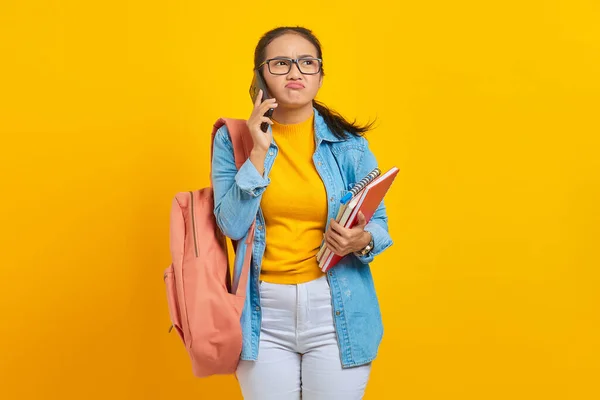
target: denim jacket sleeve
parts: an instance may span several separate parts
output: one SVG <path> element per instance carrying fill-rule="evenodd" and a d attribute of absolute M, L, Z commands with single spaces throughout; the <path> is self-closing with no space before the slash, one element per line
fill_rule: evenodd
<path fill-rule="evenodd" d="M 374 246 L 370 253 L 365 256 L 361 256 L 355 255 L 362 263 L 367 264 L 373 261 L 374 257 L 381 253 L 393 244 L 388 227 L 388 219 L 386 211 L 385 200 L 378 207 L 370 220 L 363 230 L 370 232 L 373 238 Z M 371 171 L 378 166 L 377 160 L 370 148 L 365 138 L 360 138 L 365 141 L 364 151 L 361 159 L 357 165 L 357 177 L 365 177 Z"/>
<path fill-rule="evenodd" d="M 255 218 L 259 208 L 262 194 L 270 182 L 266 172 L 262 177 L 248 158 L 238 171 L 236 168 L 232 144 L 225 124 L 217 132 L 214 140 L 211 173 L 214 196 L 214 213 L 217 224 L 225 235 L 234 240 L 240 240 L 247 232 Z"/>

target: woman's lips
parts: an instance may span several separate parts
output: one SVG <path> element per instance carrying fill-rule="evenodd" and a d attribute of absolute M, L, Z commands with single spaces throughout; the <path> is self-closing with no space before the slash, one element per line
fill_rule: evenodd
<path fill-rule="evenodd" d="M 295 89 L 303 89 L 304 87 L 304 85 L 297 83 L 290 83 L 285 86 L 286 88 Z"/>

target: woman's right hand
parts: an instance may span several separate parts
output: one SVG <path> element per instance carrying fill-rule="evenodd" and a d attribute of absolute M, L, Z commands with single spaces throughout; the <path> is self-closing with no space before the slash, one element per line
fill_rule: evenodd
<path fill-rule="evenodd" d="M 252 136 L 253 142 L 254 143 L 253 150 L 266 153 L 268 150 L 272 140 L 272 134 L 268 129 L 266 133 L 261 130 L 261 124 L 265 122 L 272 126 L 273 120 L 263 115 L 271 108 L 276 108 L 278 105 L 275 99 L 273 98 L 268 99 L 261 103 L 263 90 L 259 90 L 252 112 L 246 123 Z"/>

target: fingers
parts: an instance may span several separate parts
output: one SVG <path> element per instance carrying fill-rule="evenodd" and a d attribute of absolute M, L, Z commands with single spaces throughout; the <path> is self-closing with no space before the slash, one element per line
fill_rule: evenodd
<path fill-rule="evenodd" d="M 269 118 L 265 117 L 260 117 L 259 125 L 261 126 L 266 123 L 266 124 L 273 125 L 273 121 Z"/>
<path fill-rule="evenodd" d="M 276 102 L 276 99 L 274 98 L 269 98 L 262 102 L 263 93 L 263 89 L 259 89 L 259 93 L 258 93 L 254 102 L 255 109 L 256 108 L 262 105 L 260 104 L 272 103 Z"/>
<path fill-rule="evenodd" d="M 358 219 L 359 221 L 357 225 L 350 229 L 345 228 L 333 219 L 331 219 L 329 227 L 325 235 L 325 240 L 327 247 L 336 254 L 342 256 L 349 253 L 354 247 L 358 246 L 357 242 L 360 241 L 364 232 L 364 228 L 366 221 L 365 215 L 359 212 Z"/>
<path fill-rule="evenodd" d="M 249 125 L 255 126 L 259 126 L 262 122 L 272 125 L 273 121 L 269 118 L 265 116 L 267 110 L 277 107 L 277 103 L 275 103 L 273 99 L 268 99 L 259 106 L 253 110 L 252 114 L 249 120 Z"/>
<path fill-rule="evenodd" d="M 331 236 L 326 236 L 326 243 L 327 247 L 337 255 L 341 255 L 341 246 L 337 243 L 335 241 Z"/>
<path fill-rule="evenodd" d="M 364 227 L 366 224 L 366 219 L 362 211 L 359 211 L 358 216 L 358 222 L 357 226 L 360 227 Z"/>
<path fill-rule="evenodd" d="M 269 118 L 264 116 L 260 118 L 261 123 L 264 122 L 268 123 L 269 125 L 273 125 L 273 121 Z"/>
<path fill-rule="evenodd" d="M 336 232 L 329 229 L 325 236 L 326 243 L 328 248 L 332 250 L 335 254 L 339 255 L 343 255 L 343 249 L 345 249 L 347 245 L 347 239 L 343 237 Z"/>
<path fill-rule="evenodd" d="M 274 123 L 270 118 L 265 116 L 268 109 L 275 108 L 278 106 L 275 99 L 273 98 L 268 99 L 263 102 L 260 101 L 262 92 L 262 90 L 259 90 L 259 93 L 254 103 L 254 108 L 251 115 L 246 122 L 247 125 L 250 129 L 251 133 L 258 135 L 261 130 L 260 127 L 264 123 L 271 125 Z"/>
<path fill-rule="evenodd" d="M 334 243 L 336 246 L 340 246 L 341 247 L 344 243 L 345 239 L 340 235 L 335 232 L 330 230 L 325 236 L 326 236 L 326 241 L 330 241 Z"/>
<path fill-rule="evenodd" d="M 264 115 L 267 111 L 268 110 L 272 108 L 276 108 L 278 105 L 275 99 L 267 99 L 258 107 L 258 111 L 259 115 Z"/>
<path fill-rule="evenodd" d="M 343 233 L 343 229 L 346 229 L 334 219 L 332 218 L 330 221 L 330 228 L 337 233 L 341 235 Z"/>
<path fill-rule="evenodd" d="M 261 114 L 264 114 L 264 111 L 269 108 L 274 108 L 272 104 L 276 104 L 276 100 L 275 98 L 271 98 L 267 99 L 263 102 L 262 100 L 261 102 L 263 90 L 261 89 L 258 94 L 255 100 L 254 105 L 254 109 L 257 110 L 257 109 L 264 110 Z"/>

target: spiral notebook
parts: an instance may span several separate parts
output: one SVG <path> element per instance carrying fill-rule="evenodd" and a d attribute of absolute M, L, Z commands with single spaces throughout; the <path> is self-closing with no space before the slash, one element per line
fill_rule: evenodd
<path fill-rule="evenodd" d="M 356 205 L 359 200 L 360 196 L 359 195 L 366 186 L 378 177 L 380 176 L 381 172 L 379 168 L 375 168 L 365 177 L 351 188 L 350 190 L 341 200 L 342 205 L 340 207 L 336 220 L 343 225 L 347 220 L 352 210 Z"/>
<path fill-rule="evenodd" d="M 347 202 L 341 206 L 337 216 L 336 221 L 346 228 L 350 229 L 358 223 L 358 213 L 362 210 L 367 224 L 385 197 L 385 196 L 395 179 L 399 171 L 398 167 L 393 167 L 384 174 L 380 176 L 380 171 L 377 167 L 350 190 L 349 195 L 344 198 Z M 325 272 L 339 262 L 343 257 L 337 255 L 327 248 L 324 242 L 317 256 L 317 260 L 321 269 Z"/>

